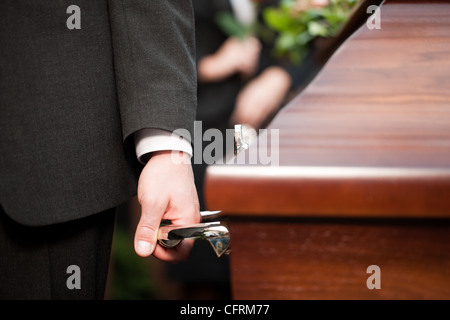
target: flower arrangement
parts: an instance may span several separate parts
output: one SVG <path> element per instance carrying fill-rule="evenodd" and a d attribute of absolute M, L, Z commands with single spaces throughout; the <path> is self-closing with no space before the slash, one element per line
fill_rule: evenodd
<path fill-rule="evenodd" d="M 264 23 L 269 28 L 276 32 L 276 37 L 274 43 L 274 51 L 277 56 L 286 56 L 295 64 L 299 64 L 310 49 L 310 44 L 312 40 L 318 37 L 332 37 L 337 34 L 344 22 L 347 21 L 352 9 L 359 0 L 281 0 L 278 6 L 265 8 L 262 13 Z"/>
<path fill-rule="evenodd" d="M 321 37 L 332 37 L 337 34 L 341 27 L 350 15 L 354 6 L 360 0 L 281 0 L 277 5 L 265 7 L 261 7 L 260 11 L 261 15 L 261 19 L 256 23 L 249 25 L 242 25 L 237 22 L 231 14 L 220 13 L 215 20 L 225 33 L 240 38 L 242 38 L 249 34 L 253 34 L 259 37 L 266 42 L 272 42 L 273 49 L 276 56 L 288 58 L 294 64 L 300 64 L 310 49 L 312 41 L 316 38 Z M 255 5 L 260 6 L 263 1 L 255 1 Z"/>

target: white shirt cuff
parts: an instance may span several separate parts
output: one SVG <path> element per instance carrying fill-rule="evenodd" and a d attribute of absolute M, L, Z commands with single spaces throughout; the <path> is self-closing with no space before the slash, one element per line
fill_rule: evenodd
<path fill-rule="evenodd" d="M 188 154 L 192 157 L 193 151 L 191 143 L 182 137 L 176 134 L 166 130 L 149 128 L 137 131 L 134 136 L 135 143 L 136 153 L 137 158 L 140 162 L 145 164 L 148 160 L 149 156 L 152 152 L 169 150 L 176 151 L 180 151 L 184 152 Z"/>

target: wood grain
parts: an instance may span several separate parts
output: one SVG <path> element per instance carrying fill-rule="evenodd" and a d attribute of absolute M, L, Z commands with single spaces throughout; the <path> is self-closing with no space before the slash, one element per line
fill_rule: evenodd
<path fill-rule="evenodd" d="M 279 113 L 269 126 L 268 130 L 279 130 L 279 142 L 275 147 L 279 154 L 279 166 L 253 164 L 212 166 L 208 169 L 205 192 L 208 205 L 212 208 L 219 208 L 230 214 L 240 213 L 272 214 L 277 207 L 281 214 L 306 214 L 312 212 L 319 215 L 379 215 L 443 217 L 450 213 L 450 37 L 449 3 L 409 3 L 388 1 L 382 8 L 382 22 L 380 30 L 369 30 L 364 25 L 339 48 L 310 86 Z M 324 177 L 327 172 L 352 172 L 357 167 L 374 174 L 361 176 L 349 175 Z M 261 137 L 249 152 L 259 153 L 265 146 L 272 147 L 271 138 Z M 283 183 L 285 177 L 277 174 L 292 169 L 292 178 Z M 252 169 L 252 178 L 244 173 Z M 391 170 L 389 175 L 384 175 L 386 167 Z M 308 172 L 317 172 L 316 178 Z M 422 174 L 429 171 L 429 176 Z"/>
<path fill-rule="evenodd" d="M 450 33 L 450 4 L 446 1 L 386 1 L 381 7 L 381 29 L 369 30 L 364 24 L 340 46 L 310 85 L 275 116 L 267 129 L 278 130 L 280 140 L 273 142 L 261 135 L 245 156 L 264 146 L 274 147 L 279 156 L 277 166 L 261 162 L 229 165 L 215 165 L 208 168 L 205 184 L 206 202 L 210 210 L 221 210 L 229 219 L 232 252 L 230 256 L 233 296 L 237 299 L 450 299 Z M 366 285 L 368 265 L 378 265 L 381 269 L 381 290 L 369 290 Z"/>
<path fill-rule="evenodd" d="M 233 219 L 230 223 L 232 242 L 232 251 L 230 256 L 233 295 L 235 299 L 409 299 L 450 299 L 450 221 L 411 221 L 327 220 L 246 220 Z M 377 265 L 380 269 L 380 289 L 368 289 L 366 282 L 371 273 L 367 273 L 367 268 L 372 265 Z"/>

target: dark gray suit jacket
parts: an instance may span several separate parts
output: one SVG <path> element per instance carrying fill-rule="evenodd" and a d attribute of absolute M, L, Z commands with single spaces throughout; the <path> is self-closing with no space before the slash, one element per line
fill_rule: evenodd
<path fill-rule="evenodd" d="M 178 128 L 188 128 L 192 135 L 196 102 L 196 83 L 193 11 L 189 0 L 79 0 L 75 1 L 53 0 L 5 0 L 0 3 L 0 200 L 4 210 L 14 220 L 27 225 L 46 225 L 72 220 L 102 211 L 122 203 L 135 194 L 139 167 L 135 158 L 133 146 L 133 133 L 143 128 L 159 128 L 172 131 Z M 65 22 L 72 14 L 65 12 L 71 3 L 80 6 L 81 29 L 68 29 Z"/>

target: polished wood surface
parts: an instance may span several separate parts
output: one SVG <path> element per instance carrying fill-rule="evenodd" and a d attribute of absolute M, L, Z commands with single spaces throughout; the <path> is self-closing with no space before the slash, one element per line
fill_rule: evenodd
<path fill-rule="evenodd" d="M 364 24 L 341 45 L 311 84 L 296 98 L 279 112 L 267 129 L 279 129 L 279 165 L 238 164 L 232 165 L 215 165 L 208 168 L 205 185 L 206 201 L 209 209 L 219 209 L 228 217 L 232 243 L 231 266 L 233 296 L 240 299 L 450 299 L 450 33 L 450 4 L 446 1 L 387 1 L 381 7 L 381 29 L 369 30 Z M 378 265 L 381 270 L 381 289 L 369 290 L 366 285 L 368 265 Z M 270 140 L 259 137 L 258 144 L 270 146 Z"/>
<path fill-rule="evenodd" d="M 425 299 L 450 299 L 450 223 L 446 221 L 422 221 L 322 220 L 297 219 L 245 220 L 236 219 L 231 222 L 232 249 L 231 256 L 233 298 L 238 299 Z M 380 267 L 380 289 L 368 289 L 366 281 L 373 274 L 367 270 L 372 264 Z"/>
<path fill-rule="evenodd" d="M 265 215 L 275 212 L 289 215 L 308 214 L 312 212 L 316 215 L 371 215 L 444 217 L 450 214 L 450 116 L 450 24 L 448 3 L 410 3 L 388 1 L 382 8 L 381 29 L 370 30 L 364 25 L 340 47 L 309 87 L 277 115 L 267 129 L 279 129 L 279 166 L 214 166 L 210 168 L 205 191 L 210 205 L 220 208 L 230 214 L 246 212 Z M 270 145 L 270 141 L 259 140 L 260 145 Z M 250 189 L 255 192 L 242 192 Z"/>

